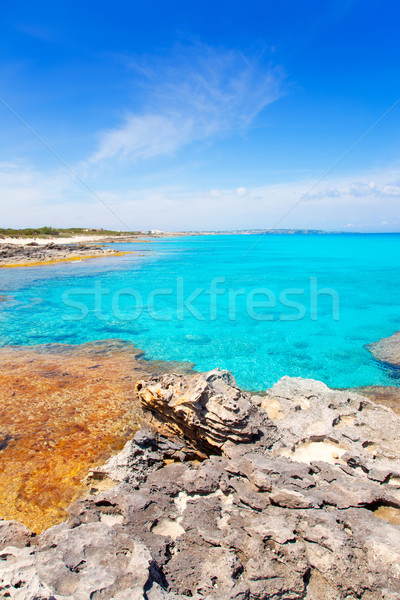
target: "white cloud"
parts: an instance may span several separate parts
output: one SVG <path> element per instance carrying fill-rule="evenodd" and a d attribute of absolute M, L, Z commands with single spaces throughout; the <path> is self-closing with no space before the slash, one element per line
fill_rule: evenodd
<path fill-rule="evenodd" d="M 236 194 L 239 196 L 244 196 L 246 195 L 248 191 L 246 187 L 240 187 L 236 189 Z"/>
<path fill-rule="evenodd" d="M 304 199 L 309 200 L 325 198 L 335 198 L 340 196 L 341 192 L 333 185 L 328 185 L 327 187 L 320 191 L 307 194 L 306 198 Z"/>
<path fill-rule="evenodd" d="M 351 197 L 355 199 L 365 200 L 370 197 L 381 198 L 400 198 L 400 184 L 386 181 L 391 177 L 398 178 L 399 174 L 398 172 L 391 173 L 391 172 L 382 171 L 381 173 L 377 173 L 378 176 L 377 181 L 366 180 L 368 181 L 353 181 L 349 178 L 338 179 L 336 185 L 330 185 L 318 191 L 307 194 L 306 201 L 313 201 L 328 198 L 347 198 Z"/>
<path fill-rule="evenodd" d="M 325 193 L 326 196 L 332 198 L 338 197 L 340 194 L 340 193 L 335 186 L 331 185 L 327 187 Z"/>
<path fill-rule="evenodd" d="M 282 69 L 263 64 L 262 58 L 247 56 L 238 51 L 221 52 L 206 46 L 198 45 L 190 48 L 181 48 L 178 56 L 174 55 L 171 61 L 168 57 L 149 64 L 131 64 L 136 74 L 141 76 L 136 100 L 141 104 L 140 109 L 128 111 L 120 125 L 100 133 L 98 147 L 88 160 L 88 164 L 105 163 L 112 159 L 131 161 L 172 154 L 187 144 L 234 130 L 245 130 L 265 107 L 282 96 Z"/>
<path fill-rule="evenodd" d="M 72 226 L 84 227 L 91 224 L 98 218 L 106 220 L 116 228 L 120 228 L 120 224 L 109 214 L 106 208 L 101 206 L 94 197 L 84 192 L 79 182 L 63 168 L 49 171 L 39 171 L 29 165 L 0 163 L 0 187 L 1 191 L 0 208 L 2 227 L 37 227 L 46 225 L 71 227 Z"/>
<path fill-rule="evenodd" d="M 353 196 L 349 192 L 354 182 L 368 186 L 371 179 L 371 173 L 344 178 L 333 178 L 325 182 L 324 190 L 328 190 L 328 195 L 314 197 L 300 202 L 292 212 L 291 209 L 313 184 L 312 180 L 304 180 L 259 186 L 246 185 L 246 196 L 237 194 L 238 186 L 215 188 L 201 191 L 175 186 L 143 187 L 135 189 L 126 188 L 116 191 L 106 187 L 96 187 L 96 192 L 132 230 L 226 230 L 233 229 L 270 228 L 276 226 L 280 228 L 303 228 L 333 230 L 372 231 L 395 231 L 399 229 L 398 211 L 399 197 L 394 195 L 383 196 L 378 193 L 368 193 L 364 196 Z M 2 226 L 14 227 L 47 225 L 58 226 L 89 226 L 119 229 L 124 228 L 120 221 L 85 188 L 62 170 L 51 172 L 39 172 L 29 167 L 3 163 L 0 167 L 0 177 Z M 376 190 L 384 190 L 386 186 L 399 180 L 399 171 L 382 170 L 373 174 Z"/>
<path fill-rule="evenodd" d="M 400 185 L 392 184 L 387 184 L 389 185 L 385 185 L 382 189 L 382 194 L 386 196 L 400 196 Z"/>
<path fill-rule="evenodd" d="M 159 115 L 146 115 L 140 116 L 128 115 L 121 127 L 104 133 L 101 137 L 101 141 L 97 152 L 90 158 L 89 162 L 96 163 L 108 159 L 117 158 L 125 160 L 130 160 L 151 158 L 160 154 L 171 154 L 189 139 L 193 126 L 190 120 L 181 121 L 180 128 L 170 117 Z"/>
<path fill-rule="evenodd" d="M 137 229 L 184 230 L 214 230 L 268 228 L 274 227 L 278 223 L 277 228 L 300 228 L 362 231 L 393 230 L 397 228 L 398 201 L 396 197 L 387 198 L 383 201 L 381 197 L 368 193 L 365 197 L 349 195 L 349 188 L 354 181 L 368 185 L 371 177 L 360 175 L 355 178 L 333 178 L 325 184 L 328 195 L 314 198 L 310 202 L 302 201 L 282 222 L 280 220 L 306 192 L 311 186 L 313 182 L 309 180 L 299 180 L 291 183 L 273 184 L 255 187 L 250 186 L 246 187 L 246 196 L 240 195 L 237 187 L 214 189 L 195 192 L 178 188 L 166 190 L 162 188 L 154 189 L 128 191 L 120 194 L 116 193 L 102 194 L 112 206 L 118 207 L 123 215 L 130 215 L 130 221 L 137 219 Z M 376 174 L 376 184 L 379 189 L 383 188 L 385 179 L 392 180 L 395 175 L 391 172 L 382 171 Z M 388 222 L 382 225 L 382 219 Z"/>
<path fill-rule="evenodd" d="M 348 193 L 353 196 L 358 197 L 363 197 L 374 193 L 378 191 L 376 183 L 371 181 L 367 183 L 363 182 L 356 182 L 351 184 Z"/>

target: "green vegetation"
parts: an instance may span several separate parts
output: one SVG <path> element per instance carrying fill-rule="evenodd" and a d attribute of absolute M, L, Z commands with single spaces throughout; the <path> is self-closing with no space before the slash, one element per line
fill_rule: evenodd
<path fill-rule="evenodd" d="M 138 234 L 141 232 L 125 232 L 99 229 L 81 228 L 74 228 L 62 229 L 45 226 L 40 228 L 13 229 L 9 228 L 0 228 L 0 238 L 44 238 L 56 236 L 71 237 L 77 235 L 87 236 L 94 235 L 117 236 Z"/>

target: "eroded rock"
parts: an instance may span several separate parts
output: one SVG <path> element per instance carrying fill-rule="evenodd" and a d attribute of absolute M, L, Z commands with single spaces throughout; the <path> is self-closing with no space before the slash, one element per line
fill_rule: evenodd
<path fill-rule="evenodd" d="M 396 332 L 396 333 L 389 337 L 385 338 L 373 343 L 366 346 L 369 351 L 373 354 L 376 359 L 395 367 L 400 367 L 400 332 Z"/>
<path fill-rule="evenodd" d="M 14 520 L 4 521 L 0 520 L 0 551 L 4 548 L 10 545 L 20 548 L 24 547 L 30 544 L 35 536 L 35 534 L 27 527 L 21 523 Z"/>
<path fill-rule="evenodd" d="M 232 375 L 227 371 L 214 370 L 207 373 L 196 374 L 192 376 L 166 375 L 154 378 L 149 384 L 139 380 L 136 387 L 144 409 L 155 415 L 156 419 L 167 424 L 171 431 L 186 438 L 195 447 L 208 453 L 221 451 L 226 442 L 245 443 L 254 440 L 262 435 L 268 439 L 263 442 L 271 445 L 276 437 L 275 428 L 266 416 L 259 412 L 252 403 L 250 394 L 238 388 Z"/>
<path fill-rule="evenodd" d="M 68 521 L 38 536 L 30 546 L 4 548 L 1 557 L 0 594 L 19 600 L 38 598 L 73 600 L 137 600 L 202 600 L 354 600 L 398 600 L 400 596 L 400 481 L 399 418 L 393 412 L 358 395 L 334 391 L 317 382 L 285 378 L 260 398 L 241 392 L 226 373 L 213 372 L 192 377 L 158 377 L 140 388 L 145 410 L 151 408 L 151 421 L 100 471 L 120 481 L 116 487 L 72 504 Z M 165 428 L 166 421 L 171 421 L 175 436 L 169 438 Z M 272 401 L 278 409 L 269 419 L 267 411 Z M 197 460 L 188 460 L 190 450 Z"/>

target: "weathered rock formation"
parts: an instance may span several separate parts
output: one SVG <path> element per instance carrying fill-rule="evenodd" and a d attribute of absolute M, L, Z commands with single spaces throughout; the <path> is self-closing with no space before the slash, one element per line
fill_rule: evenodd
<path fill-rule="evenodd" d="M 400 332 L 397 332 L 389 337 L 380 340 L 371 344 L 367 345 L 368 350 L 373 354 L 376 359 L 393 367 L 400 367 Z"/>
<path fill-rule="evenodd" d="M 225 444 L 230 441 L 237 443 L 253 441 L 261 432 L 261 428 L 265 431 L 272 426 L 267 417 L 252 404 L 250 395 L 238 388 L 232 375 L 227 371 L 214 370 L 208 373 L 196 374 L 189 378 L 175 375 L 164 375 L 154 379 L 148 384 L 139 380 L 137 387 L 143 408 L 153 414 L 160 421 L 167 424 L 172 431 L 187 439 L 198 448 L 221 453 Z"/>
<path fill-rule="evenodd" d="M 137 385 L 144 409 L 149 412 L 147 421 L 120 454 L 90 475 L 95 478 L 108 477 L 121 482 L 111 489 L 72 504 L 69 520 L 32 539 L 29 533 L 5 522 L 0 526 L 2 544 L 0 574 L 0 597 L 18 600 L 137 600 L 185 599 L 288 600 L 400 600 L 400 418 L 388 408 L 377 405 L 357 394 L 330 390 L 324 384 L 310 380 L 284 378 L 263 396 L 253 396 L 238 389 L 230 373 L 214 371 L 190 376 L 166 375 Z"/>
<path fill-rule="evenodd" d="M 90 244 L 56 244 L 52 242 L 44 245 L 40 245 L 34 241 L 29 244 L 24 245 L 14 244 L 4 244 L 0 245 L 0 266 L 20 265 L 31 264 L 44 263 L 53 261 L 74 260 L 81 258 L 89 258 L 103 256 L 112 256 L 119 253 L 115 253 L 112 249 Z"/>

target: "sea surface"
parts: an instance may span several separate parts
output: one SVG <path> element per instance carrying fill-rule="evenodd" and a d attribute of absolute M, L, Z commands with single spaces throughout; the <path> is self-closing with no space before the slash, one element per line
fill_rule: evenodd
<path fill-rule="evenodd" d="M 0 302 L 0 346 L 58 343 L 76 344 L 115 338 L 131 341 L 145 352 L 145 358 L 191 362 L 198 371 L 219 367 L 231 370 L 240 386 L 253 390 L 264 390 L 285 375 L 315 378 L 333 387 L 349 387 L 365 385 L 400 385 L 399 373 L 375 360 L 365 346 L 400 330 L 400 234 L 349 235 L 215 235 L 158 239 L 144 244 L 112 244 L 113 249 L 135 251 L 120 257 L 46 266 L 0 270 L 0 296 L 6 296 L 6 301 Z"/>

